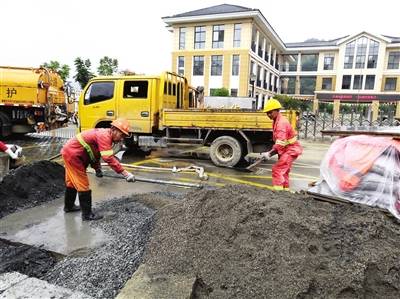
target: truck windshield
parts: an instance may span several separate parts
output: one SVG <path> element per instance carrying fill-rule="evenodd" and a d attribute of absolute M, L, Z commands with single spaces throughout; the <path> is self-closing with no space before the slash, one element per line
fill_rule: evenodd
<path fill-rule="evenodd" d="M 85 94 L 84 100 L 84 104 L 87 105 L 98 102 L 107 100 L 113 98 L 114 92 L 114 82 L 93 82 L 89 87 Z"/>

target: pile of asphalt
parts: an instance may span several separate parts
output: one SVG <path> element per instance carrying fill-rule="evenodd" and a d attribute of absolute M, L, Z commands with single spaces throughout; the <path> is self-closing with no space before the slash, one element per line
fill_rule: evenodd
<path fill-rule="evenodd" d="M 50 283 L 58 285 L 75 291 L 79 291 L 96 298 L 114 298 L 119 291 L 136 270 L 141 262 L 145 244 L 152 229 L 154 210 L 139 203 L 134 201 L 135 197 L 126 197 L 108 201 L 96 206 L 95 210 L 105 214 L 104 219 L 90 222 L 89 225 L 97 228 L 101 228 L 112 239 L 100 247 L 84 251 L 73 253 L 62 260 L 42 278 Z"/>
<path fill-rule="evenodd" d="M 0 184 L 0 218 L 19 210 L 29 208 L 54 199 L 65 189 L 64 178 L 64 167 L 57 163 L 43 160 L 41 161 L 28 164 L 11 171 L 5 176 Z"/>
<path fill-rule="evenodd" d="M 317 201 L 303 194 L 291 194 L 287 192 L 275 192 L 240 186 L 232 186 L 221 189 L 196 191 L 188 194 L 182 202 L 171 204 L 159 210 L 155 218 L 155 226 L 148 244 L 143 262 L 155 273 L 188 277 L 197 277 L 192 296 L 198 298 L 398 298 L 400 290 L 400 226 L 396 221 L 376 209 L 358 205 L 338 205 Z"/>
<path fill-rule="evenodd" d="M 44 250 L 27 245 L 14 243 L 0 239 L 0 274 L 8 272 L 18 272 L 31 277 L 41 278 L 44 274 L 56 264 L 57 260 L 54 255 Z"/>

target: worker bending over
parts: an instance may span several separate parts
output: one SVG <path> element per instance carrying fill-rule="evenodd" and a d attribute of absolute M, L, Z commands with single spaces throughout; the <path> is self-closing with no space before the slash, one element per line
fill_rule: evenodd
<path fill-rule="evenodd" d="M 287 119 L 280 113 L 281 105 L 279 101 L 275 99 L 269 99 L 266 103 L 264 110 L 269 118 L 273 120 L 273 140 L 275 143 L 270 151 L 262 153 L 262 156 L 268 161 L 273 155 L 278 154 L 279 160 L 272 166 L 272 182 L 274 190 L 284 190 L 289 191 L 289 174 L 294 160 L 302 153 L 303 149 L 297 139 L 297 134 Z"/>
<path fill-rule="evenodd" d="M 122 174 L 129 183 L 135 181 L 134 175 L 124 169 L 118 160 L 114 157 L 113 144 L 122 141 L 125 137 L 129 135 L 129 122 L 125 119 L 116 119 L 111 124 L 111 128 L 101 128 L 84 131 L 68 141 L 63 147 L 61 152 L 65 165 L 65 182 L 66 186 L 64 208 L 65 213 L 82 210 L 82 220 L 86 221 L 102 219 L 102 216 L 96 215 L 92 212 L 92 200 L 91 191 L 89 187 L 89 182 L 86 170 L 89 165 L 96 171 L 96 177 L 103 177 L 100 161 L 100 157 L 116 172 Z M 78 191 L 79 197 L 80 207 L 74 204 Z"/>

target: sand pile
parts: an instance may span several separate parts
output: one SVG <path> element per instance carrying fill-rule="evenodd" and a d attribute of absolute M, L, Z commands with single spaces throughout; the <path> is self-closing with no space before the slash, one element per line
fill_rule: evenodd
<path fill-rule="evenodd" d="M 231 186 L 223 189 L 195 191 L 187 195 L 184 201 L 169 205 L 159 210 L 154 231 L 148 244 L 144 262 L 157 273 L 195 276 L 199 279 L 193 293 L 193 298 L 371 298 L 375 297 L 390 298 L 398 298 L 400 287 L 400 226 L 392 219 L 375 209 L 364 206 L 337 205 L 315 201 L 307 196 L 282 192 L 278 193 L 240 186 Z"/>

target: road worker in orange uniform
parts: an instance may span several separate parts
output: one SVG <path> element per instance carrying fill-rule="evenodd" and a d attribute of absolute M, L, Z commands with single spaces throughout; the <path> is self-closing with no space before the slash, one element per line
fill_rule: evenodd
<path fill-rule="evenodd" d="M 275 99 L 269 99 L 266 103 L 264 110 L 269 118 L 273 120 L 273 140 L 275 143 L 270 151 L 262 153 L 264 159 L 269 160 L 273 155 L 278 154 L 279 160 L 272 166 L 272 179 L 273 189 L 278 191 L 281 190 L 289 191 L 289 174 L 294 160 L 302 153 L 303 149 L 297 139 L 297 134 L 287 119 L 280 113 L 281 105 L 279 101 Z"/>
<path fill-rule="evenodd" d="M 86 170 L 89 165 L 96 171 L 96 177 L 103 177 L 100 161 L 100 157 L 116 172 L 122 174 L 128 182 L 134 182 L 135 178 L 133 174 L 125 170 L 120 163 L 114 156 L 113 149 L 113 144 L 122 141 L 124 137 L 129 136 L 129 122 L 125 119 L 116 119 L 111 124 L 111 128 L 105 128 L 93 129 L 82 132 L 67 142 L 62 149 L 61 152 L 65 165 L 65 180 L 66 186 L 64 206 L 65 213 L 82 210 L 82 220 L 86 221 L 102 219 L 102 216 L 96 215 L 92 212 L 92 200 L 91 191 L 89 187 L 89 182 Z M 79 197 L 80 207 L 74 204 L 78 192 Z"/>

